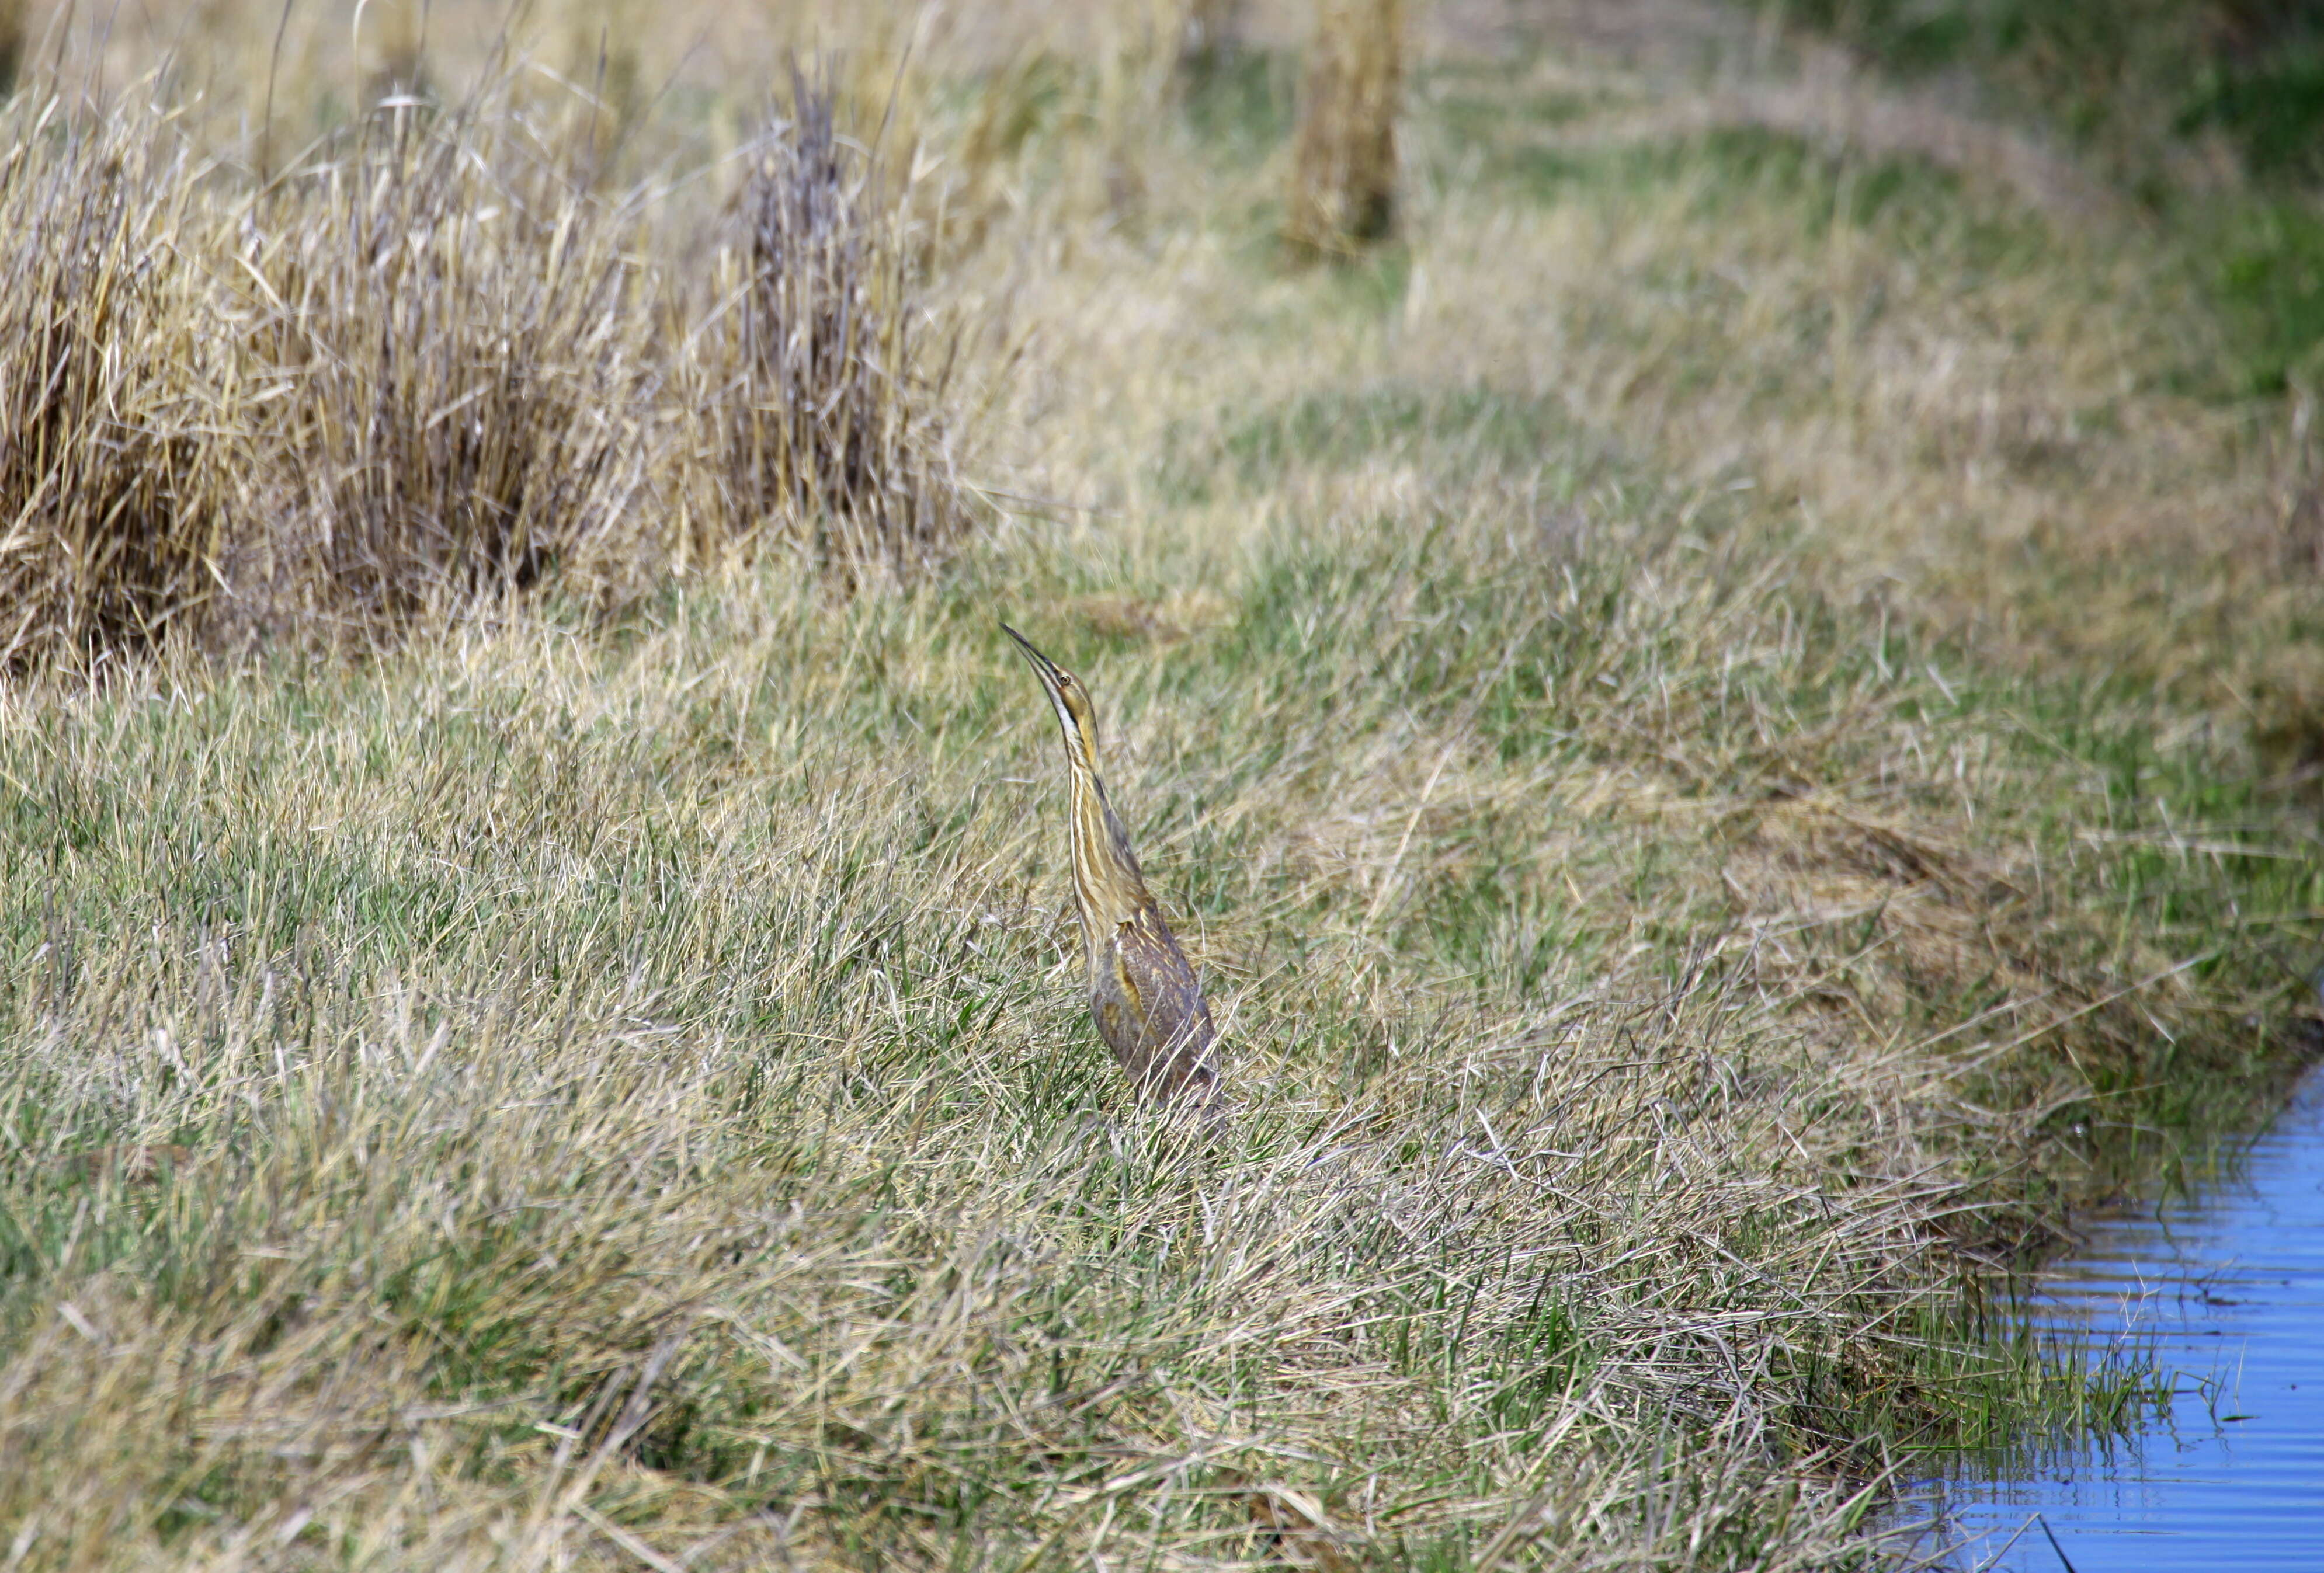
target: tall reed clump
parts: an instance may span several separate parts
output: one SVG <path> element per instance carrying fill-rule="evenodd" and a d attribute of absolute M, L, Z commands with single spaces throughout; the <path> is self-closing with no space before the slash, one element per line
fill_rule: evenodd
<path fill-rule="evenodd" d="M 270 404 L 265 442 L 281 488 L 280 520 L 249 547 L 229 575 L 251 619 L 386 634 L 424 609 L 544 583 L 591 592 L 655 566 L 659 547 L 631 504 L 645 481 L 654 384 L 642 266 L 624 246 L 624 216 L 564 177 L 547 143 L 504 108 L 431 116 L 409 105 L 375 110 L 341 148 L 291 173 L 254 202 L 242 244 L 251 355 L 288 395 Z"/>
<path fill-rule="evenodd" d="M 156 116 L 124 110 L 97 120 L 73 117 L 51 103 L 0 116 L 10 146 L 0 165 L 0 672 L 46 660 L 89 659 L 116 647 L 145 645 L 199 606 L 208 592 L 242 465 L 226 354 L 213 328 L 217 292 L 201 261 L 213 220 L 185 147 Z"/>
<path fill-rule="evenodd" d="M 906 183 L 882 156 L 878 130 L 860 138 L 841 133 L 844 98 L 834 66 L 811 71 L 792 64 L 789 110 L 760 140 L 741 202 L 743 235 L 721 258 L 719 305 L 697 336 L 690 370 L 710 425 L 706 442 L 710 497 L 696 507 L 688 535 L 696 549 L 787 540 L 851 584 L 870 575 L 901 578 L 940 560 L 975 522 L 975 506 L 960 474 L 960 422 L 952 406 L 960 336 L 927 301 L 916 264 Z"/>
<path fill-rule="evenodd" d="M 1395 132 L 1402 74 L 1403 0 L 1318 0 L 1316 27 L 1299 91 L 1293 171 L 1285 235 L 1295 249 L 1310 253 L 1343 254 L 1389 235 L 1396 223 L 1397 155 Z"/>

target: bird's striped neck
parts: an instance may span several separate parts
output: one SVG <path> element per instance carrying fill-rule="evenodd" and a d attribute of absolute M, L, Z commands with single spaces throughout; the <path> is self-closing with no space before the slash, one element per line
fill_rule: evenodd
<path fill-rule="evenodd" d="M 1111 809 L 1101 779 L 1091 764 L 1074 759 L 1071 772 L 1070 832 L 1072 861 L 1079 907 L 1085 925 L 1097 934 L 1132 918 L 1148 901 L 1140 870 L 1120 823 Z"/>

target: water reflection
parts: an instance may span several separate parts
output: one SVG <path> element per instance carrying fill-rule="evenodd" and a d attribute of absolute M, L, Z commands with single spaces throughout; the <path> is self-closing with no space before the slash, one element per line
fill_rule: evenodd
<path fill-rule="evenodd" d="M 2034 1313 L 2098 1348 L 2127 1340 L 2153 1349 L 2162 1369 L 2176 1375 L 2169 1412 L 2136 1444 L 2074 1450 L 2007 1478 L 1961 1478 L 1925 1487 L 1925 1500 L 1962 1541 L 1950 1567 L 2059 1572 L 2063 1556 L 2079 1573 L 2155 1573 L 2166 1569 L 2324 1569 L 2324 1077 L 2312 1076 L 2283 1116 L 2254 1145 L 2236 1182 L 2148 1210 L 2091 1222 L 2088 1248 L 2052 1272 L 2041 1287 Z"/>

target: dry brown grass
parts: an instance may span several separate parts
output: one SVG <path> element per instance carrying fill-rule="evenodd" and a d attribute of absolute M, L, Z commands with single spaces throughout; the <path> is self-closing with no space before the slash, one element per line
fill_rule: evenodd
<path fill-rule="evenodd" d="M 94 126 L 20 104 L 12 117 L 16 139 L 0 164 L 0 263 L 11 283 L 0 300 L 0 672 L 40 661 L 85 662 L 121 645 L 143 643 L 204 609 L 215 586 L 212 573 L 236 514 L 251 413 L 230 346 L 208 329 L 216 290 L 200 253 L 220 227 L 199 197 L 200 172 L 186 149 L 153 123 L 129 119 Z"/>
<path fill-rule="evenodd" d="M 1395 227 L 1398 171 L 1396 125 L 1401 106 L 1405 26 L 1403 0 L 1318 0 L 1314 30 L 1302 76 L 1285 234 L 1296 247 L 1316 253 L 1335 254 L 1385 238 Z"/>
<path fill-rule="evenodd" d="M 126 101 L 102 113 L 18 103 L 5 179 L 18 289 L 0 318 L 12 438 L 0 453 L 0 499 L 8 504 L 0 656 L 10 666 L 151 646 L 171 628 L 214 643 L 396 639 L 416 619 L 535 591 L 614 605 L 731 551 L 791 550 L 845 578 L 906 575 L 942 559 L 977 521 L 961 455 L 976 414 L 953 397 L 958 329 L 925 295 L 912 174 L 915 104 L 901 106 L 896 168 L 872 152 L 883 107 L 849 135 L 835 82 L 798 80 L 790 116 L 752 150 L 738 220 L 721 224 L 661 185 L 609 186 L 602 97 L 505 70 L 461 104 L 430 103 L 415 32 L 411 56 L 370 110 L 259 181 L 195 152 L 193 128 Z"/>
<path fill-rule="evenodd" d="M 272 393 L 258 438 L 273 509 L 221 564 L 232 630 L 338 624 L 392 632 L 428 608 L 529 588 L 558 573 L 586 593 L 652 573 L 663 546 L 644 506 L 650 452 L 660 435 L 647 283 L 626 217 L 568 179 L 554 148 L 521 116 L 487 104 L 438 116 L 408 106 L 374 112 L 346 144 L 289 171 L 252 202 L 235 236 L 241 353 Z"/>

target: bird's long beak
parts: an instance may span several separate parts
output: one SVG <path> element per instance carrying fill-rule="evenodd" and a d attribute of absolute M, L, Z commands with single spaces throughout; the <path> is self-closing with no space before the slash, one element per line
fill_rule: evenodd
<path fill-rule="evenodd" d="M 1018 645 L 1046 685 L 1054 688 L 1056 677 L 1061 669 L 1035 647 L 1020 633 L 1004 621 L 999 625 Z"/>
<path fill-rule="evenodd" d="M 1031 644 L 1021 633 L 1003 622 L 999 625 L 1016 642 L 1053 700 L 1063 713 L 1064 706 L 1061 680 L 1065 676 L 1063 669 Z"/>
<path fill-rule="evenodd" d="M 1004 622 L 999 625 L 1017 644 L 1044 686 L 1070 744 L 1081 742 L 1080 729 L 1065 700 L 1060 680 L 1065 675 L 1062 668 L 1031 644 L 1024 636 Z"/>

